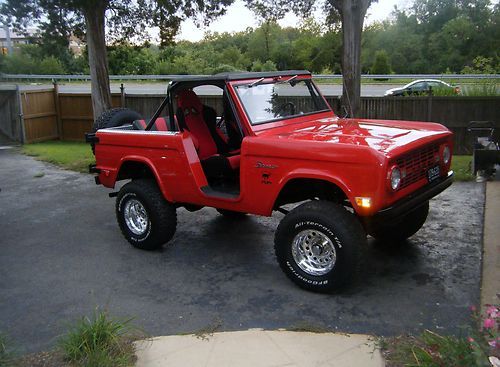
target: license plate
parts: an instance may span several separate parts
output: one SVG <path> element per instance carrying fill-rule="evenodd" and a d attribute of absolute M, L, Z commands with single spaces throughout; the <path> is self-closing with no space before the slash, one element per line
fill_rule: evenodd
<path fill-rule="evenodd" d="M 440 170 L 439 166 L 434 166 L 436 167 L 431 168 L 427 171 L 428 181 L 431 182 L 439 178 L 440 174 Z"/>

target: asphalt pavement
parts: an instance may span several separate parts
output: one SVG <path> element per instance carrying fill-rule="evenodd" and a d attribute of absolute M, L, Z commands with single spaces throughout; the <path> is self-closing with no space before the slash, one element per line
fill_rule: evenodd
<path fill-rule="evenodd" d="M 109 190 L 95 184 L 92 176 L 63 170 L 22 155 L 15 149 L 0 149 L 0 323 L 0 332 L 6 333 L 20 352 L 34 352 L 52 347 L 72 322 L 100 307 L 119 317 L 134 317 L 134 323 L 151 335 L 172 335 L 212 328 L 224 331 L 254 328 L 325 328 L 331 331 L 383 335 L 417 332 L 426 328 L 444 333 L 457 333 L 469 320 L 468 307 L 479 302 L 484 185 L 472 182 L 455 184 L 432 201 L 430 215 L 424 227 L 401 248 L 388 250 L 370 239 L 359 281 L 345 293 L 334 295 L 315 294 L 298 288 L 282 274 L 273 254 L 273 235 L 282 214 L 277 213 L 271 218 L 250 216 L 242 221 L 231 221 L 217 214 L 214 209 L 206 208 L 194 213 L 178 209 L 178 230 L 172 241 L 161 251 L 145 252 L 132 248 L 121 235 L 114 217 L 114 200 L 108 197 Z"/>

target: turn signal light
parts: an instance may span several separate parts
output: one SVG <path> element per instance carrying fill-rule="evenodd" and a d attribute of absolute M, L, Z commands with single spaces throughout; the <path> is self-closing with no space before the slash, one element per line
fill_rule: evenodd
<path fill-rule="evenodd" d="M 356 204 L 360 207 L 366 208 L 370 208 L 371 206 L 371 198 L 367 197 L 355 197 Z"/>

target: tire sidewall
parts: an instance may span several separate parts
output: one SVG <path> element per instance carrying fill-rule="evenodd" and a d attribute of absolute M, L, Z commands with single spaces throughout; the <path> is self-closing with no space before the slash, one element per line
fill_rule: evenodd
<path fill-rule="evenodd" d="M 348 246 L 345 245 L 341 235 L 334 227 L 329 224 L 325 223 L 317 218 L 305 220 L 301 218 L 288 223 L 289 230 L 279 236 L 278 240 L 279 246 L 278 248 L 282 257 L 287 272 L 295 278 L 297 283 L 303 287 L 308 289 L 312 289 L 316 291 L 329 290 L 337 286 L 341 277 L 339 276 L 345 268 L 344 264 L 345 252 Z M 292 250 L 293 240 L 298 233 L 308 229 L 320 232 L 330 239 L 335 248 L 336 254 L 336 261 L 333 267 L 328 273 L 321 275 L 310 275 L 300 268 L 293 257 Z"/>
<path fill-rule="evenodd" d="M 118 218 L 119 224 L 128 237 L 127 239 L 137 247 L 141 247 L 141 244 L 146 242 L 152 235 L 153 227 L 150 208 L 149 208 L 146 200 L 143 200 L 143 198 L 135 192 L 130 191 L 124 193 L 117 198 L 117 208 Z M 148 222 L 147 229 L 142 235 L 138 235 L 132 232 L 128 226 L 125 220 L 124 215 L 124 208 L 127 202 L 133 199 L 135 199 L 141 203 L 145 209 L 147 213 L 148 217 Z"/>
<path fill-rule="evenodd" d="M 97 131 L 98 129 L 118 127 L 127 124 L 131 124 L 134 120 L 138 120 L 142 118 L 140 114 L 133 110 L 126 108 L 115 108 L 110 110 L 106 111 L 100 116 L 97 119 L 94 124 L 94 131 Z"/>

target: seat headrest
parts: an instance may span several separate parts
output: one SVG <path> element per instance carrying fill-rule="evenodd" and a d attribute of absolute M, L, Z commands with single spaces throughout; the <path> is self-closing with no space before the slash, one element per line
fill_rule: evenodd
<path fill-rule="evenodd" d="M 177 105 L 184 113 L 184 115 L 195 114 L 201 114 L 203 110 L 203 105 L 198 97 L 194 91 L 190 90 L 183 90 L 178 93 L 177 98 Z"/>

